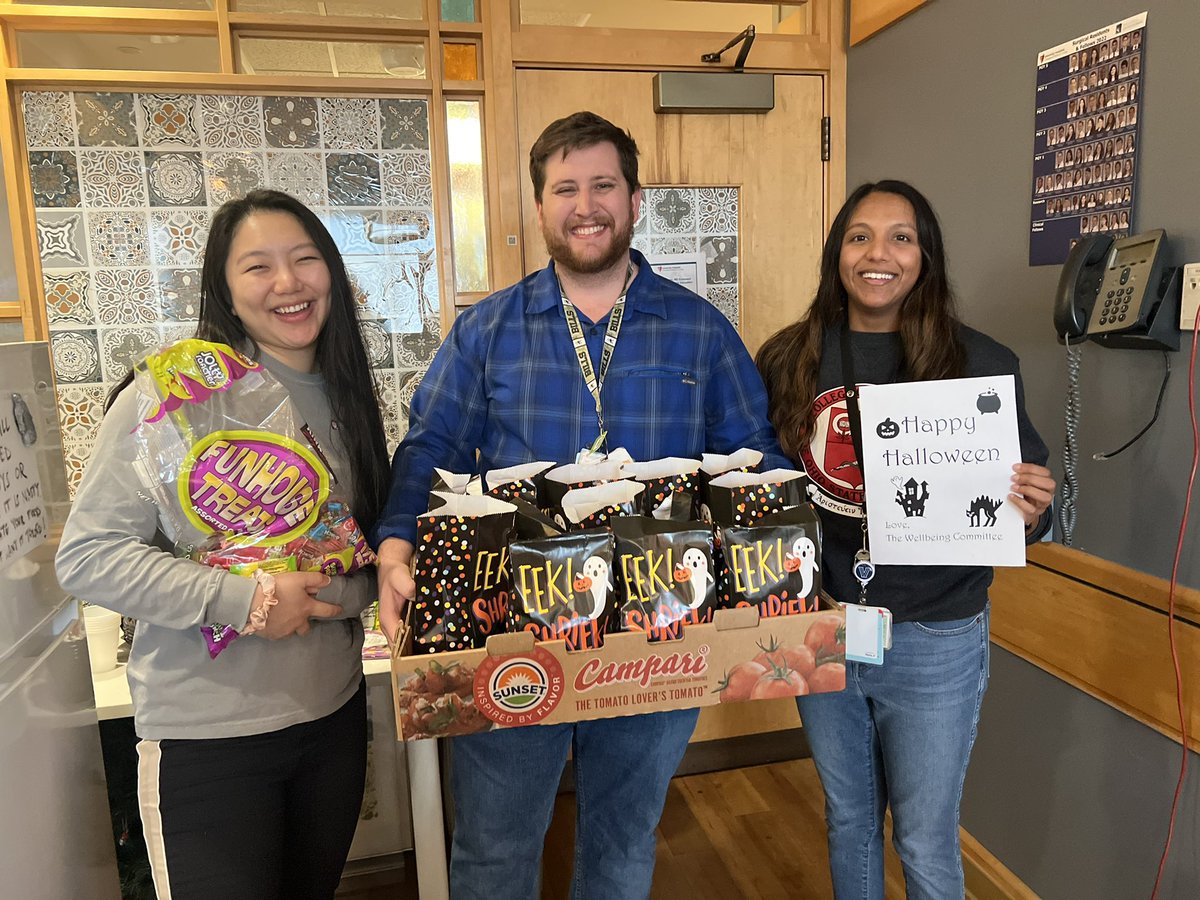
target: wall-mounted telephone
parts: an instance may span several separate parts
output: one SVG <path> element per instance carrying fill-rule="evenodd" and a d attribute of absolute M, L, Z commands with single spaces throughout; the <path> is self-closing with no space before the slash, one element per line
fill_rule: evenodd
<path fill-rule="evenodd" d="M 1162 228 L 1115 240 L 1106 235 L 1091 235 L 1082 239 L 1073 247 L 1063 268 L 1055 298 L 1054 323 L 1059 342 L 1086 338 L 1110 347 L 1179 350 L 1178 301 L 1180 292 L 1179 269 L 1165 264 L 1166 236 Z"/>
<path fill-rule="evenodd" d="M 1060 343 L 1067 343 L 1067 394 L 1063 456 L 1063 477 L 1058 508 L 1058 519 L 1064 544 L 1071 547 L 1075 518 L 1076 478 L 1080 408 L 1081 342 L 1087 339 L 1109 347 L 1136 349 L 1179 350 L 1180 268 L 1165 264 L 1166 234 L 1160 229 L 1118 239 L 1103 234 L 1085 236 L 1072 248 L 1062 269 L 1054 303 L 1054 327 Z M 1157 420 L 1157 406 L 1153 418 L 1135 437 L 1113 452 L 1094 455 L 1094 459 L 1107 459 L 1119 454 L 1141 438 Z M 1160 405 L 1170 371 L 1169 360 L 1164 351 L 1164 379 L 1159 395 Z"/>

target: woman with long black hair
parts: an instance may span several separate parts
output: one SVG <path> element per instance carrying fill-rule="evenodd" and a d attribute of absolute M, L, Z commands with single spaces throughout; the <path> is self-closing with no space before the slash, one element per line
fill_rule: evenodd
<path fill-rule="evenodd" d="M 855 189 L 835 219 L 822 255 L 820 285 L 808 313 L 767 340 L 756 359 L 768 390 L 770 416 L 784 450 L 822 489 L 815 498 L 823 525 L 822 576 L 825 588 L 842 603 L 858 603 L 862 595 L 853 570 L 863 546 L 862 469 L 847 438 L 845 390 L 850 386 L 1003 374 L 1015 375 L 1022 461 L 1014 461 L 1010 501 L 1024 517 L 1028 542 L 1046 531 L 1055 484 L 1046 466 L 1047 450 L 1026 415 L 1016 355 L 1000 344 L 961 323 L 955 313 L 939 224 L 925 197 L 903 181 L 884 181 Z M 910 899 L 963 897 L 963 876 L 958 836 L 959 802 L 988 673 L 988 589 L 993 575 L 990 566 L 880 566 L 866 589 L 865 602 L 892 610 L 893 643 L 880 666 L 848 662 L 846 691 L 798 698 L 801 718 L 826 795 L 831 868 L 836 898 L 883 899 L 883 823 L 889 806 Z"/>
<path fill-rule="evenodd" d="M 367 729 L 359 615 L 377 596 L 373 568 L 334 578 L 315 572 L 284 572 L 253 579 L 172 555 L 162 511 L 139 481 L 135 430 L 150 402 L 127 379 L 113 392 L 92 458 L 73 505 L 55 563 L 65 590 L 138 620 L 127 669 L 138 737 L 140 811 L 158 897 L 262 900 L 333 897 L 356 827 L 365 777 Z M 198 339 L 228 344 L 262 365 L 289 393 L 293 406 L 311 431 L 362 528 L 371 528 L 382 507 L 388 475 L 384 430 L 349 280 L 333 239 L 314 214 L 295 199 L 278 191 L 258 190 L 224 205 L 213 217 L 204 257 Z M 212 659 L 201 628 L 231 624 L 242 634 Z"/>

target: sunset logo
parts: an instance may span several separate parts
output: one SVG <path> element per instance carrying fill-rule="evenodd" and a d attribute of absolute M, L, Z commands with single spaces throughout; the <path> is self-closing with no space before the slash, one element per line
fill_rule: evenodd
<path fill-rule="evenodd" d="M 514 711 L 522 711 L 536 704 L 546 696 L 548 689 L 548 679 L 545 670 L 532 660 L 518 657 L 507 662 L 498 668 L 490 679 L 489 688 L 492 698 L 496 704 Z"/>
<path fill-rule="evenodd" d="M 502 726 L 513 726 L 533 724 L 544 719 L 556 708 L 564 693 L 565 680 L 561 664 L 551 653 L 540 647 L 534 647 L 530 652 L 498 657 L 488 656 L 480 663 L 474 685 L 474 698 L 477 709 L 490 720 Z"/>

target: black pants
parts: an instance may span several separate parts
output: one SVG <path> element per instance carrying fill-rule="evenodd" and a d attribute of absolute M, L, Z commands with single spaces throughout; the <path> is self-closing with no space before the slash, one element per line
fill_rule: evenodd
<path fill-rule="evenodd" d="M 357 824 L 365 782 L 367 731 L 365 682 L 341 709 L 319 720 L 260 735 L 221 739 L 143 741 L 139 743 L 139 802 L 158 900 L 329 900 L 337 888 Z"/>

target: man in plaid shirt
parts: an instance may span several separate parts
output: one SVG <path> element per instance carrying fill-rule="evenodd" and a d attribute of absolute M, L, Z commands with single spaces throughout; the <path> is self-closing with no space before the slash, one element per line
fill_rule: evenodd
<path fill-rule="evenodd" d="M 480 472 L 535 461 L 571 462 L 582 448 L 627 449 L 636 461 L 731 452 L 747 446 L 765 453 L 764 467 L 790 467 L 766 417 L 766 393 L 750 357 L 730 322 L 706 300 L 656 274 L 630 243 L 641 204 L 636 145 L 628 133 L 593 113 L 579 112 L 549 125 L 530 151 L 530 169 L 542 232 L 552 261 L 548 267 L 481 301 L 459 317 L 413 399 L 409 431 L 394 455 L 392 488 L 387 508 L 372 536 L 379 553 L 380 613 L 386 631 L 393 634 L 415 589 L 410 569 L 418 516 L 426 510 L 433 466 L 459 472 Z M 655 832 L 668 786 L 696 723 L 696 709 L 556 725 L 518 728 L 453 739 L 452 761 L 455 822 L 450 874 L 454 900 L 538 897 L 542 847 L 562 769 L 570 752 L 574 759 L 578 814 L 577 847 L 572 898 L 647 898 L 655 860 Z"/>

